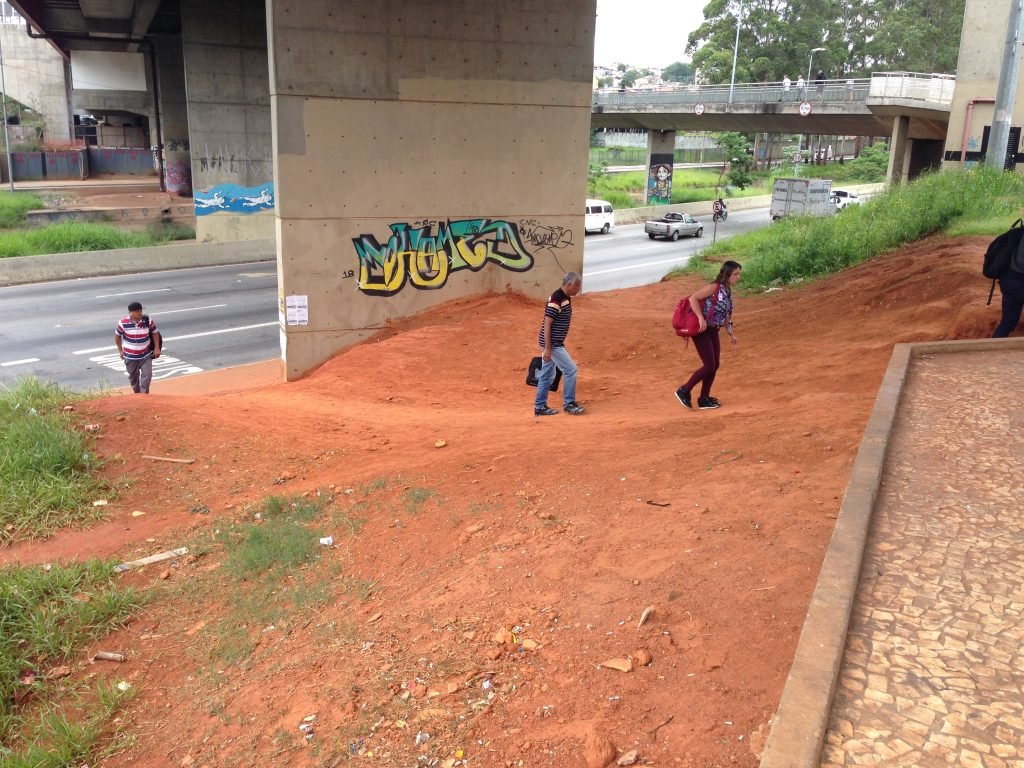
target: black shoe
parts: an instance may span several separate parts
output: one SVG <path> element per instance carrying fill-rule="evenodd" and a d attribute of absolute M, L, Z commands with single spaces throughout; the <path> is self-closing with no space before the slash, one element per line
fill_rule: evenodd
<path fill-rule="evenodd" d="M 557 415 L 558 411 L 556 409 L 548 407 L 549 406 L 545 405 L 541 407 L 535 407 L 534 412 L 535 416 L 544 416 Z"/>
<path fill-rule="evenodd" d="M 564 405 L 564 411 L 569 414 L 574 415 L 579 415 L 585 412 L 585 407 L 581 405 L 575 401 L 572 401 Z"/>
<path fill-rule="evenodd" d="M 716 407 L 720 407 L 721 405 L 720 401 L 716 398 L 708 395 L 707 400 L 708 400 Z"/>
<path fill-rule="evenodd" d="M 692 408 L 692 402 L 691 393 L 684 388 L 681 387 L 676 390 L 675 395 L 678 401 L 684 406 L 688 408 Z"/>
<path fill-rule="evenodd" d="M 698 397 L 698 409 L 715 409 L 720 407 L 720 403 L 715 399 L 709 396 L 707 397 Z"/>

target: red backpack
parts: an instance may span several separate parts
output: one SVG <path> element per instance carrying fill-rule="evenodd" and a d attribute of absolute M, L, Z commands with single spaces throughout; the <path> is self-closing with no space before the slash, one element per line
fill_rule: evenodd
<path fill-rule="evenodd" d="M 698 316 L 692 309 L 689 295 L 679 301 L 674 311 L 672 318 L 672 325 L 677 335 L 688 339 L 698 334 L 700 329 L 700 321 Z"/>

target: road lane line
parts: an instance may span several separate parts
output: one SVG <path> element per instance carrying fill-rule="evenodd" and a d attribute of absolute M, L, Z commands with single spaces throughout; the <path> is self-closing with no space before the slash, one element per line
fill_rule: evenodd
<path fill-rule="evenodd" d="M 125 296 L 130 296 L 160 292 L 168 292 L 172 290 L 171 288 L 165 288 L 161 289 L 157 289 L 134 291 L 122 293 L 100 295 L 93 297 L 97 299 L 101 299 Z"/>
<path fill-rule="evenodd" d="M 202 310 L 227 307 L 227 304 L 219 304 L 217 305 L 211 305 L 199 307 L 188 308 L 173 310 L 162 310 L 158 313 L 160 317 L 168 314 Z"/>
<path fill-rule="evenodd" d="M 172 337 L 163 337 L 164 343 L 213 335 L 280 325 L 279 321 L 209 331 Z M 116 349 L 115 344 L 101 347 L 84 350 L 73 351 L 72 355 L 81 355 L 90 354 Z"/>
<path fill-rule="evenodd" d="M 24 364 L 39 362 L 40 358 L 27 358 L 23 359 L 17 360 L 0 363 L 0 367 L 7 367 Z"/>
<path fill-rule="evenodd" d="M 587 277 L 598 275 L 626 271 L 635 271 L 643 268 L 663 265 L 668 264 L 679 264 L 691 258 L 693 254 L 682 256 L 673 259 L 651 262 L 640 262 L 631 264 L 626 266 L 594 271 L 588 270 L 584 270 L 583 275 L 585 281 Z"/>

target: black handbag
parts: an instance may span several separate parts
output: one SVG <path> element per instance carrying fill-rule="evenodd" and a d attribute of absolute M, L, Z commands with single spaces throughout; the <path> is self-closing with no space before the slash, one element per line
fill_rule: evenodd
<path fill-rule="evenodd" d="M 532 358 L 530 362 L 526 378 L 526 384 L 535 387 L 538 385 L 538 376 L 543 363 L 542 358 L 538 356 Z M 556 373 L 549 391 L 557 391 L 562 375 L 561 371 L 556 365 L 555 369 Z"/>

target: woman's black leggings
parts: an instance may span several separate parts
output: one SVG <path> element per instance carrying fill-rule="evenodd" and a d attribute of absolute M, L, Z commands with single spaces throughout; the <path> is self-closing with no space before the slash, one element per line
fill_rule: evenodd
<path fill-rule="evenodd" d="M 719 328 L 709 326 L 707 330 L 693 337 L 692 340 L 702 362 L 702 366 L 696 370 L 683 387 L 690 393 L 699 381 L 701 384 L 700 397 L 708 397 L 720 363 L 720 351 Z"/>

